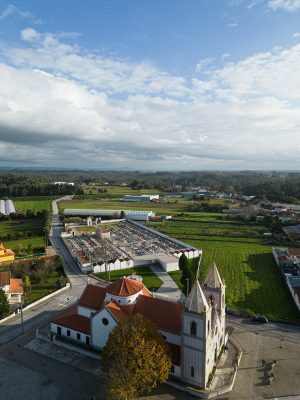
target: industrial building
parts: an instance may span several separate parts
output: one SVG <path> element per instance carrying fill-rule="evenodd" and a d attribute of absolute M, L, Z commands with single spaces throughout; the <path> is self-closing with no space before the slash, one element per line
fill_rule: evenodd
<path fill-rule="evenodd" d="M 155 215 L 152 211 L 136 210 L 114 210 L 92 209 L 64 209 L 64 216 L 89 216 L 102 217 L 110 219 L 120 219 L 123 213 L 125 219 L 129 219 L 139 221 L 147 221 Z"/>
<path fill-rule="evenodd" d="M 123 201 L 132 202 L 159 202 L 159 195 L 148 194 L 146 195 L 124 195 L 123 197 Z"/>
<path fill-rule="evenodd" d="M 16 211 L 14 204 L 12 200 L 8 199 L 9 200 L 0 200 L 0 213 L 4 215 L 10 215 L 11 213 L 15 213 Z"/>
<path fill-rule="evenodd" d="M 157 263 L 161 265 L 165 271 L 169 271 L 178 270 L 178 264 L 179 258 L 183 253 L 189 258 L 193 258 L 197 257 L 202 253 L 198 249 L 179 241 L 136 222 L 130 220 L 114 224 L 109 228 L 98 227 L 95 234 L 81 234 L 75 229 L 68 233 L 63 233 L 62 238 L 70 253 L 83 272 L 99 272 L 110 271 L 144 265 Z"/>

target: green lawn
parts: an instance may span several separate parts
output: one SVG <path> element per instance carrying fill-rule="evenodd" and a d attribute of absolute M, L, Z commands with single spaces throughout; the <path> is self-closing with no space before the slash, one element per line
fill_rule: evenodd
<path fill-rule="evenodd" d="M 49 199 L 41 199 L 33 200 L 31 197 L 29 201 L 24 199 L 20 200 L 14 200 L 14 203 L 17 210 L 24 211 L 31 209 L 34 213 L 39 212 L 43 210 L 44 209 L 50 210 L 51 208 L 51 200 Z"/>
<path fill-rule="evenodd" d="M 25 303 L 26 305 L 30 304 L 35 301 L 57 290 L 57 288 L 56 281 L 57 277 L 51 277 L 46 280 L 41 284 L 32 284 L 31 289 L 26 292 L 25 297 Z"/>
<path fill-rule="evenodd" d="M 203 256 L 200 280 L 204 279 L 211 264 L 215 261 L 219 270 L 221 277 L 225 279 L 226 285 L 226 304 L 232 308 L 252 310 L 254 313 L 263 314 L 275 319 L 294 320 L 300 322 L 300 315 L 294 303 L 274 260 L 271 252 L 272 246 L 263 244 L 256 235 L 262 227 L 245 223 L 229 221 L 230 230 L 225 226 L 226 222 L 217 220 L 216 216 L 213 224 L 214 217 L 203 214 L 203 219 L 199 215 L 192 221 L 169 221 L 155 226 L 161 231 L 203 250 Z M 170 274 L 180 287 L 181 271 L 175 271 Z M 210 224 L 204 236 L 203 227 L 209 219 Z M 216 231 L 221 232 L 225 229 L 225 233 L 216 235 Z M 240 231 L 241 237 L 235 235 Z M 231 231 L 234 236 L 229 236 Z"/>
<path fill-rule="evenodd" d="M 4 246 L 13 250 L 14 251 L 16 251 L 18 245 L 22 244 L 24 248 L 27 248 L 30 243 L 32 246 L 33 253 L 40 253 L 44 251 L 45 243 L 45 238 L 41 236 L 37 236 L 35 237 L 29 237 L 31 238 L 17 240 L 7 241 L 4 242 Z"/>
<path fill-rule="evenodd" d="M 123 269 L 115 271 L 111 271 L 110 275 L 110 279 L 111 281 L 115 281 L 121 278 L 121 277 L 129 275 L 135 272 L 139 275 L 143 277 L 143 283 L 149 290 L 154 291 L 158 290 L 163 283 L 152 271 L 148 266 L 140 266 L 142 267 L 137 267 L 133 268 Z M 100 278 L 106 280 L 109 278 L 108 273 L 102 272 L 104 273 L 96 273 L 95 275 Z"/>

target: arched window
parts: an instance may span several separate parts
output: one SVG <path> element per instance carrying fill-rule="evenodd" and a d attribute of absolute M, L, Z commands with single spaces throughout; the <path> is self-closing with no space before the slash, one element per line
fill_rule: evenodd
<path fill-rule="evenodd" d="M 191 323 L 190 330 L 190 334 L 194 336 L 198 335 L 197 334 L 197 325 L 194 321 Z"/>
<path fill-rule="evenodd" d="M 210 330 L 210 321 L 208 321 L 208 326 L 207 329 L 209 333 Z"/>
<path fill-rule="evenodd" d="M 195 373 L 194 374 L 195 370 L 194 372 L 194 367 L 191 367 L 191 377 L 194 377 Z"/>

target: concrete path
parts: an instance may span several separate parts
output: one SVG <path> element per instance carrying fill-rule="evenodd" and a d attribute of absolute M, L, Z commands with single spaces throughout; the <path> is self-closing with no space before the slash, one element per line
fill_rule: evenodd
<path fill-rule="evenodd" d="M 155 292 L 158 294 L 169 298 L 172 300 L 184 302 L 186 300 L 186 296 L 183 294 L 169 274 L 165 272 L 161 266 L 157 265 L 150 265 L 151 270 L 163 281 L 163 285 Z"/>

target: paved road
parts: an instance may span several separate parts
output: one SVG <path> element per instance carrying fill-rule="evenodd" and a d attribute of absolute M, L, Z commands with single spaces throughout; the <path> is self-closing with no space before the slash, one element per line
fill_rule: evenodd
<path fill-rule="evenodd" d="M 23 317 L 24 323 L 24 331 L 35 329 L 52 320 L 58 312 L 69 307 L 76 302 L 81 295 L 88 282 L 105 286 L 107 285 L 98 281 L 83 274 L 69 253 L 60 237 L 63 227 L 59 223 L 59 217 L 57 204 L 57 200 L 52 202 L 53 216 L 51 234 L 49 238 L 53 246 L 56 250 L 64 259 L 64 270 L 70 282 L 71 286 L 70 291 L 61 294 L 45 304 L 38 305 L 34 308 L 27 311 L 24 309 Z M 20 316 L 16 320 L 5 322 L 0 327 L 0 344 L 6 343 L 17 337 L 21 332 L 21 319 Z"/>
<path fill-rule="evenodd" d="M 227 326 L 231 327 L 256 334 L 272 337 L 280 340 L 286 342 L 292 343 L 300 346 L 300 326 L 296 326 L 287 324 L 272 322 L 264 324 L 253 322 L 250 318 L 246 318 L 227 315 L 226 320 Z"/>

